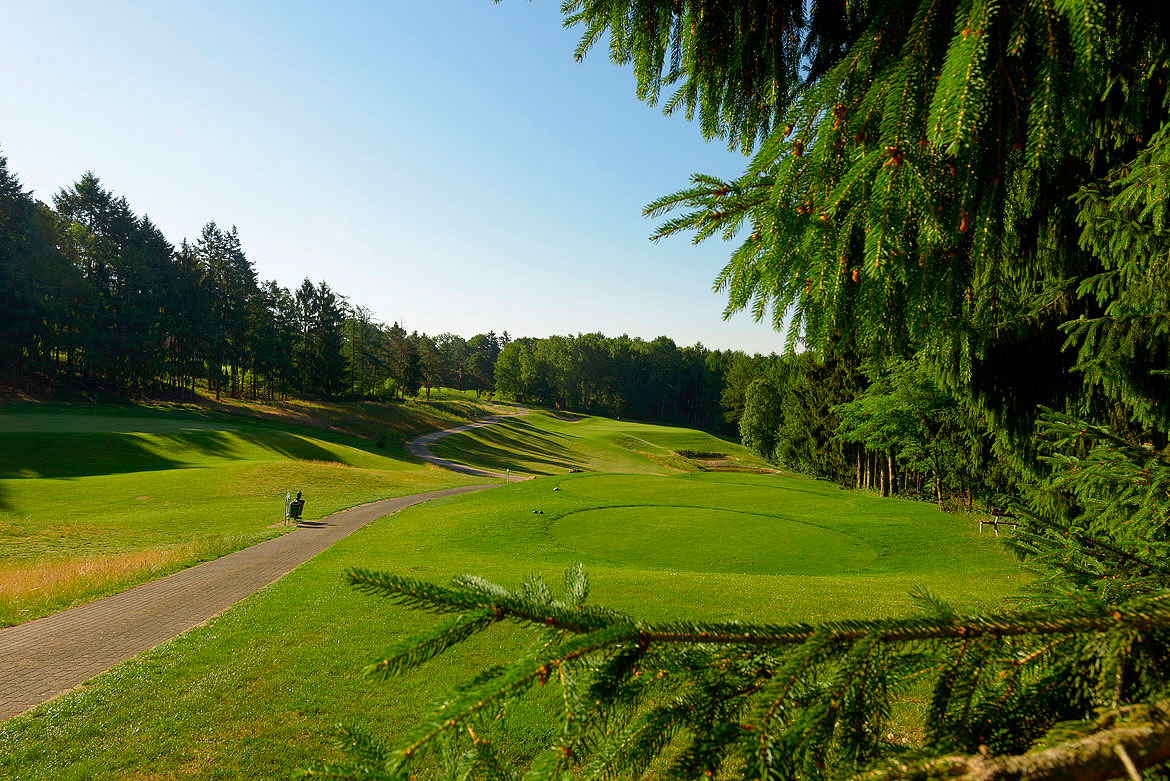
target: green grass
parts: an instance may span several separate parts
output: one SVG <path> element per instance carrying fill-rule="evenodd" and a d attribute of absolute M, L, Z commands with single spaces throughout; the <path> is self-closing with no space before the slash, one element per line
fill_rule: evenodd
<path fill-rule="evenodd" d="M 995 608 L 1027 580 L 1010 556 L 971 524 L 921 503 L 877 498 L 808 479 L 778 475 L 713 473 L 682 475 L 577 475 L 550 477 L 425 504 L 374 522 L 216 619 L 94 679 L 87 686 L 0 725 L 0 777 L 19 779 L 139 778 L 282 778 L 300 762 L 337 756 L 329 741 L 335 721 L 356 721 L 392 738 L 418 721 L 428 704 L 487 665 L 509 661 L 527 640 L 527 632 L 504 624 L 407 676 L 382 683 L 363 679 L 358 671 L 387 644 L 437 620 L 353 592 L 339 583 L 346 566 L 374 566 L 439 581 L 461 572 L 476 573 L 513 587 L 531 572 L 543 572 L 555 588 L 566 565 L 583 560 L 593 579 L 592 601 L 652 620 L 684 615 L 775 622 L 889 615 L 908 611 L 907 591 L 923 585 L 966 610 Z M 509 713 L 501 724 L 511 738 L 504 744 L 520 758 L 547 736 L 555 693 L 549 687 Z M 580 461 L 621 460 L 616 449 L 586 450 Z M 658 432 L 668 448 L 686 434 Z M 597 421 L 599 432 L 621 428 Z"/>
<path fill-rule="evenodd" d="M 84 407 L 15 405 L 0 413 L 0 627 L 90 600 L 284 532 L 271 526 L 281 520 L 285 491 L 304 490 L 308 520 L 357 504 L 479 480 L 413 461 L 399 438 L 385 438 L 382 445 L 333 429 L 327 421 L 320 430 L 285 423 L 279 418 L 234 414 L 230 408 L 212 410 L 185 406 L 109 406 L 93 411 Z M 466 421 L 453 413 L 436 411 L 426 418 L 414 413 L 405 426 L 432 429 Z M 364 405 L 350 405 L 352 419 L 377 417 Z M 382 420 L 391 418 L 397 407 L 384 405 Z"/>
<path fill-rule="evenodd" d="M 743 447 L 698 430 L 621 421 L 599 417 L 563 418 L 547 412 L 535 412 L 526 416 L 508 419 L 496 426 L 480 428 L 436 441 L 431 447 L 432 453 L 455 462 L 541 475 L 564 473 L 574 469 L 595 472 L 650 474 L 674 474 L 708 468 L 716 461 L 719 469 L 730 467 L 760 469 L 767 466 Z M 721 454 L 722 458 L 698 460 L 686 458 L 679 451 Z"/>
<path fill-rule="evenodd" d="M 354 436 L 372 441 L 403 442 L 418 434 L 454 426 L 492 413 L 496 407 L 485 399 L 476 399 L 473 393 L 446 389 L 432 389 L 432 402 L 410 399 L 388 402 L 360 401 L 337 401 L 329 402 L 298 400 L 267 402 L 225 397 L 221 401 L 201 394 L 197 403 L 160 402 L 132 404 L 103 404 L 99 405 L 9 401 L 0 408 L 0 428 L 6 418 L 27 415 L 51 417 L 89 415 L 100 419 L 127 418 L 161 417 L 188 420 L 192 425 L 202 422 L 217 426 L 250 421 L 292 426 Z"/>

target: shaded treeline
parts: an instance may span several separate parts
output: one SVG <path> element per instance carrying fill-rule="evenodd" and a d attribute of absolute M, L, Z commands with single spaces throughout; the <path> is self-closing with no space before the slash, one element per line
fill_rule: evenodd
<path fill-rule="evenodd" d="M 507 338 L 485 333 L 466 340 L 451 333 L 433 337 L 374 322 L 367 309 L 351 305 L 325 282 L 304 281 L 292 291 L 273 281 L 260 281 L 236 231 L 209 221 L 195 240 L 173 245 L 146 215 L 137 216 L 126 199 L 107 190 L 92 172 L 55 194 L 50 205 L 33 199 L 0 156 L 0 383 L 16 390 L 41 391 L 62 387 L 127 395 L 192 397 L 198 385 L 215 394 L 270 399 L 288 397 L 400 397 L 441 385 L 483 392 L 492 387 L 492 364 Z"/>
<path fill-rule="evenodd" d="M 725 416 L 724 398 L 735 398 L 733 367 L 767 359 L 750 357 L 741 352 L 710 350 L 700 344 L 681 348 L 664 335 L 650 341 L 627 336 L 607 337 L 597 332 L 567 336 L 516 339 L 504 347 L 495 366 L 496 389 L 504 395 L 521 400 L 612 416 L 654 421 L 682 423 L 709 429 L 726 428 L 736 420 Z"/>
<path fill-rule="evenodd" d="M 738 425 L 744 444 L 758 454 L 784 467 L 852 487 L 931 500 L 944 504 L 999 506 L 1028 467 L 1030 451 L 977 405 L 969 393 L 949 391 L 934 378 L 919 357 L 862 362 L 851 356 L 806 353 L 761 364 L 746 386 Z"/>
<path fill-rule="evenodd" d="M 806 353 L 765 356 L 707 349 L 700 344 L 681 348 L 665 336 L 653 340 L 592 334 L 515 339 L 504 347 L 495 366 L 496 390 L 508 398 L 618 417 L 677 423 L 740 434 L 745 445 L 764 458 L 792 470 L 829 479 L 846 486 L 962 504 L 997 504 L 1017 474 L 1000 466 L 1003 454 L 997 446 L 1005 430 L 997 430 L 969 397 L 956 395 L 940 386 L 918 359 L 861 362 L 854 356 Z"/>

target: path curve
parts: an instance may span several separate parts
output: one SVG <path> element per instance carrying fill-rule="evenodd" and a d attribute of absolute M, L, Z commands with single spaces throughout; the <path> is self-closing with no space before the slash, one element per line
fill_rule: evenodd
<path fill-rule="evenodd" d="M 286 534 L 96 601 L 0 630 L 0 721 L 63 693 L 105 670 L 202 623 L 299 566 L 340 539 L 376 519 L 428 500 L 494 487 L 495 484 L 462 486 L 377 501 L 336 513 L 317 521 L 308 521 Z"/>
<path fill-rule="evenodd" d="M 505 418 L 529 414 L 530 410 L 520 406 L 516 412 L 504 413 L 485 418 L 481 421 L 464 425 L 449 429 L 424 434 L 409 441 L 407 446 L 411 455 L 419 459 L 446 469 L 470 475 L 497 478 L 507 478 L 505 473 L 457 463 L 434 455 L 429 449 L 429 445 L 440 438 L 501 422 Z M 536 475 L 532 475 L 522 479 L 534 479 Z M 516 481 L 522 478 L 511 477 Z"/>

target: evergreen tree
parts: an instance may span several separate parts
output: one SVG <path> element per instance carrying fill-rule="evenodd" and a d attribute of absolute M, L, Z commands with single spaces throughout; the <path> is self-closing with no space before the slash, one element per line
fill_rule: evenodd
<path fill-rule="evenodd" d="M 44 318 L 41 297 L 37 295 L 37 279 L 33 246 L 35 206 L 30 194 L 24 191 L 17 177 L 8 170 L 6 157 L 0 156 L 0 371 L 4 371 L 1 380 L 14 385 L 24 379 L 28 368 L 24 348 L 31 346 L 40 321 Z"/>
<path fill-rule="evenodd" d="M 423 333 L 417 340 L 417 351 L 419 359 L 421 374 L 421 382 L 426 391 L 426 400 L 430 401 L 431 389 L 439 387 L 443 384 L 445 374 L 442 359 L 434 340 Z"/>
<path fill-rule="evenodd" d="M 607 34 L 614 62 L 633 65 L 639 98 L 699 116 L 704 131 L 754 154 L 742 177 L 729 181 L 698 174 L 692 186 L 650 204 L 648 214 L 683 210 L 663 225 L 656 238 L 688 230 L 698 242 L 716 235 L 741 241 L 717 282 L 729 295 L 728 313 L 745 309 L 778 325 L 790 314 L 789 336 L 811 345 L 898 355 L 921 350 L 950 385 L 967 388 L 1016 432 L 1030 433 L 1037 402 L 1071 409 L 1082 396 L 1058 327 L 1077 318 L 1103 326 L 1121 266 L 1098 251 L 1115 239 L 1116 206 L 1137 221 L 1127 240 L 1156 231 L 1156 215 L 1142 212 L 1141 181 L 1157 182 L 1168 99 L 1165 13 L 1148 3 L 1087 0 L 1021 2 L 902 0 L 848 3 L 577 0 L 566 4 L 569 24 L 584 28 L 578 56 Z M 1110 329 L 1119 351 L 1145 352 L 1133 328 Z M 1126 393 L 1116 372 L 1097 388 Z M 1140 360 L 1125 375 L 1145 384 Z"/>
<path fill-rule="evenodd" d="M 604 39 L 615 63 L 632 66 L 639 98 L 698 118 L 703 131 L 753 155 L 743 175 L 731 181 L 697 174 L 692 186 L 649 204 L 651 216 L 675 212 L 654 237 L 683 233 L 740 241 L 716 282 L 729 296 L 728 313 L 748 309 L 817 351 L 786 388 L 778 438 L 781 457 L 842 481 L 851 470 L 840 439 L 835 453 L 809 451 L 836 433 L 838 411 L 853 416 L 852 433 L 882 449 L 913 441 L 873 423 L 866 405 L 951 421 L 969 404 L 1010 440 L 1017 460 L 1028 460 L 1037 403 L 1055 407 L 1041 429 L 1051 440 L 1048 475 L 1037 469 L 1017 546 L 1047 576 L 1032 609 L 963 617 L 927 594 L 918 595 L 926 614 L 909 618 L 785 626 L 677 620 L 659 625 L 584 604 L 589 586 L 580 568 L 569 571 L 561 599 L 536 577 L 514 591 L 465 575 L 447 587 L 360 569 L 347 574 L 355 587 L 452 617 L 433 630 L 390 647 L 368 669 L 376 677 L 412 668 L 504 619 L 533 628 L 533 645 L 519 660 L 477 675 L 392 746 L 347 727 L 337 741 L 356 758 L 353 766 L 317 769 L 337 776 L 404 779 L 432 760 L 447 777 L 519 777 L 497 752 L 492 718 L 525 691 L 548 682 L 559 689 L 559 735 L 528 765 L 526 778 L 635 777 L 653 765 L 669 777 L 820 778 L 1129 778 L 1170 761 L 1166 536 L 1170 475 L 1163 435 L 1139 427 L 1166 424 L 1167 205 L 1168 15 L 1157 3 L 1089 0 L 834 0 L 566 0 L 566 23 L 583 29 L 578 57 Z M 857 355 L 921 358 L 942 386 L 899 374 L 854 408 Z M 911 749 L 883 741 L 896 694 L 924 685 L 931 688 L 924 740 Z M 927 425 L 913 434 L 921 444 L 950 436 Z M 1062 413 L 1074 411 L 1113 425 L 1090 426 Z"/>
<path fill-rule="evenodd" d="M 307 277 L 294 294 L 298 337 L 294 361 L 298 378 L 297 387 L 303 393 L 316 398 L 332 398 L 341 392 L 347 385 L 343 335 L 347 313 L 344 300 L 338 297 L 324 281 L 315 286 Z"/>
<path fill-rule="evenodd" d="M 341 726 L 336 744 L 354 758 L 350 765 L 314 765 L 304 775 L 372 779 L 408 779 L 426 762 L 438 762 L 441 778 L 634 778 L 656 764 L 667 777 L 828 778 L 864 772 L 869 779 L 953 777 L 1036 779 L 1117 777 L 1170 760 L 1170 704 L 1164 698 L 1170 654 L 1170 613 L 1163 598 L 1139 594 L 1118 605 L 1090 599 L 1034 610 L 962 617 L 929 593 L 915 595 L 924 613 L 910 618 L 785 625 L 685 621 L 654 623 L 586 604 L 589 583 L 580 565 L 567 571 L 561 599 L 536 575 L 513 592 L 477 577 L 460 576 L 449 587 L 380 572 L 349 570 L 345 578 L 364 592 L 451 617 L 436 628 L 387 647 L 365 671 L 380 679 L 419 667 L 451 647 L 506 620 L 533 629 L 533 643 L 514 663 L 484 671 L 439 704 L 421 724 L 389 744 L 351 725 Z M 546 682 L 558 688 L 559 732 L 525 770 L 504 761 L 495 746 L 502 733 L 500 716 L 510 703 Z M 924 745 L 912 751 L 885 740 L 896 697 L 926 683 L 932 688 Z M 1039 741 L 1045 750 L 1023 754 Z"/>
<path fill-rule="evenodd" d="M 840 424 L 836 407 L 852 400 L 862 389 L 862 379 L 853 360 L 830 356 L 822 360 L 813 354 L 800 355 L 784 389 L 776 440 L 775 460 L 788 468 L 814 476 L 826 478 L 842 484 L 849 483 L 854 470 L 847 446 L 834 438 Z"/>
<path fill-rule="evenodd" d="M 247 330 L 250 299 L 256 294 L 258 289 L 255 271 L 243 252 L 236 229 L 225 233 L 213 220 L 204 227 L 195 245 L 195 251 L 204 274 L 203 285 L 211 313 L 209 328 L 210 341 L 208 355 L 209 384 L 215 389 L 217 399 L 221 397 L 224 379 L 229 379 L 231 395 L 238 394 L 239 370 L 247 351 Z"/>
<path fill-rule="evenodd" d="M 344 326 L 345 340 L 345 353 L 351 387 L 351 391 L 361 396 L 370 396 L 380 381 L 385 376 L 388 366 L 383 354 L 383 344 L 385 336 L 373 321 L 371 311 L 362 306 L 354 306 Z"/>

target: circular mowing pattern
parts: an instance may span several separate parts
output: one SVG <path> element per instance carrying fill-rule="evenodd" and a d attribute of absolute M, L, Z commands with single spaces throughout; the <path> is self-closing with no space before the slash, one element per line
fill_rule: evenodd
<path fill-rule="evenodd" d="M 573 551 L 582 561 L 649 569 L 770 575 L 824 575 L 855 571 L 873 561 L 878 552 L 848 535 L 793 520 L 758 514 L 715 509 L 668 506 L 605 507 L 575 512 L 555 520 L 549 532 L 555 541 Z"/>

